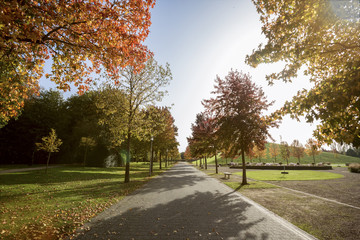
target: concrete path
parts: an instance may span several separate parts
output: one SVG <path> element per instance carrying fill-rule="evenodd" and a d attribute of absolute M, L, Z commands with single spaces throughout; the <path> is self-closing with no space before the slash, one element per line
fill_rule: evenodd
<path fill-rule="evenodd" d="M 184 239 L 249 239 L 253 240 L 308 239 L 316 239 L 274 214 L 229 188 L 217 180 L 206 175 L 202 172 L 185 163 L 179 163 L 170 170 L 151 181 L 142 188 L 111 207 L 96 217 L 89 223 L 84 226 L 85 231 L 81 231 L 80 235 L 76 239 Z"/>

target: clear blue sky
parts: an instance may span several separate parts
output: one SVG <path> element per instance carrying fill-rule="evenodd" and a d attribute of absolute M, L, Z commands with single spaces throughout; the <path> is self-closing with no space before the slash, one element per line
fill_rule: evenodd
<path fill-rule="evenodd" d="M 282 63 L 262 65 L 254 69 L 244 64 L 245 56 L 251 53 L 261 43 L 267 41 L 261 33 L 261 25 L 258 14 L 253 3 L 249 0 L 157 0 L 156 6 L 152 11 L 152 25 L 150 29 L 150 34 L 146 42 L 148 46 L 154 53 L 157 60 L 161 63 L 169 62 L 173 75 L 173 81 L 168 89 L 169 94 L 164 100 L 162 104 L 167 105 L 174 104 L 171 111 L 174 117 L 179 130 L 180 151 L 184 151 L 187 145 L 186 137 L 191 135 L 191 125 L 195 120 L 196 114 L 204 110 L 200 100 L 211 97 L 210 93 L 213 89 L 214 81 L 216 74 L 223 78 L 232 68 L 248 72 L 253 76 L 253 81 L 262 86 L 269 100 L 277 101 L 270 111 L 280 108 L 285 101 L 291 99 L 301 88 L 309 88 L 309 81 L 301 75 L 293 84 L 276 83 L 275 86 L 269 87 L 265 79 L 265 75 L 272 72 L 281 70 Z M 304 145 L 308 138 L 312 137 L 312 132 L 315 127 L 305 123 L 300 123 L 287 117 L 278 129 L 271 129 L 272 136 L 279 142 L 281 134 L 282 139 L 290 143 L 295 139 L 299 139 Z"/>
<path fill-rule="evenodd" d="M 262 65 L 255 69 L 244 64 L 245 56 L 251 53 L 261 43 L 265 43 L 266 39 L 261 34 L 261 25 L 258 14 L 251 0 L 157 0 L 155 7 L 152 11 L 152 23 L 149 36 L 145 43 L 154 54 L 156 60 L 161 64 L 169 63 L 173 74 L 173 80 L 168 88 L 169 95 L 165 97 L 160 105 L 172 106 L 171 112 L 175 119 L 175 123 L 179 130 L 178 140 L 180 144 L 179 151 L 185 151 L 187 144 L 186 137 L 191 136 L 191 125 L 195 120 L 196 114 L 203 111 L 201 101 L 210 97 L 210 93 L 213 89 L 214 79 L 218 75 L 222 78 L 232 69 L 251 73 L 254 82 L 262 87 L 269 101 L 276 101 L 270 112 L 280 108 L 286 100 L 290 100 L 301 88 L 309 88 L 310 84 L 306 77 L 300 76 L 292 84 L 279 82 L 269 88 L 264 75 L 281 70 L 282 63 Z M 286 117 L 278 129 L 271 129 L 272 136 L 279 142 L 281 137 L 290 144 L 295 138 L 304 144 L 308 138 L 312 137 L 312 132 L 315 126 L 303 122 L 299 123 Z M 41 85 L 47 88 L 53 85 L 41 80 Z"/>

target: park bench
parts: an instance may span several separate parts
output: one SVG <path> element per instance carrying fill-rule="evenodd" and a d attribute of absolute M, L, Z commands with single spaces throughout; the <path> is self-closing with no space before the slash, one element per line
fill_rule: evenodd
<path fill-rule="evenodd" d="M 230 175 L 232 175 L 232 173 L 228 172 L 224 172 L 224 174 L 225 176 L 224 175 L 225 179 L 226 179 L 228 175 L 228 179 L 230 179 Z"/>

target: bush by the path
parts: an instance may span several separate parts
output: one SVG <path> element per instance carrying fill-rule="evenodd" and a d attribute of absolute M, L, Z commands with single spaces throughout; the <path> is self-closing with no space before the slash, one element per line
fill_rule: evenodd
<path fill-rule="evenodd" d="M 352 172 L 356 173 L 360 173 L 360 164 L 358 163 L 353 163 L 349 165 L 349 171 Z"/>

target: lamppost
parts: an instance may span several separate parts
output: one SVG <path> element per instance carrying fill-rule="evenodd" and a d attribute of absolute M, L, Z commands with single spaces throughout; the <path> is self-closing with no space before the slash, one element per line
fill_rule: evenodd
<path fill-rule="evenodd" d="M 152 168 L 153 154 L 153 149 L 152 151 L 153 143 L 153 137 L 152 135 L 150 141 L 151 139 L 151 152 L 150 163 L 149 172 L 149 176 L 151 176 L 152 172 Z"/>

